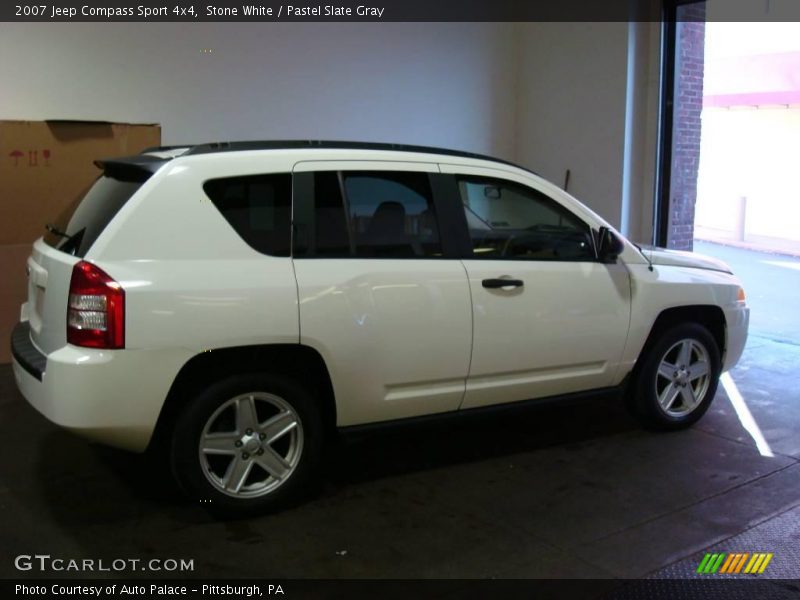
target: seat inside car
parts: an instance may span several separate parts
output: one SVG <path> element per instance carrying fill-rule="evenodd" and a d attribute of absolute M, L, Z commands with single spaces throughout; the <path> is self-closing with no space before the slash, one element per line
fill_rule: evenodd
<path fill-rule="evenodd" d="M 378 206 L 368 224 L 366 230 L 359 241 L 371 255 L 386 257 L 405 257 L 422 255 L 414 238 L 406 233 L 406 210 L 402 203 L 394 201 L 384 201 Z"/>

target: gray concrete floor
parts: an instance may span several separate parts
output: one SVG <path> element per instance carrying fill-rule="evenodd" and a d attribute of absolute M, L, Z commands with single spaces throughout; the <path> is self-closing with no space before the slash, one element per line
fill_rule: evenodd
<path fill-rule="evenodd" d="M 689 569 L 707 547 L 735 544 L 731 551 L 775 551 L 775 558 L 765 576 L 800 578 L 797 556 L 800 512 L 800 346 L 758 328 L 732 376 L 776 456 L 763 457 L 742 426 L 722 387 L 708 414 L 693 429 L 668 435 L 642 431 L 613 399 L 540 409 L 521 416 L 406 430 L 339 445 L 329 455 L 325 488 L 308 503 L 280 514 L 236 522 L 213 522 L 200 506 L 188 505 L 146 459 L 89 444 L 47 423 L 17 394 L 9 366 L 0 368 L 0 577 L 19 577 L 11 559 L 18 554 L 44 553 L 67 558 L 194 558 L 196 577 L 373 578 L 583 578 L 674 577 Z"/>
<path fill-rule="evenodd" d="M 733 376 L 776 456 L 761 457 L 722 390 L 702 422 L 690 430 L 667 435 L 641 431 L 613 400 L 536 410 L 525 416 L 403 431 L 342 445 L 330 455 L 325 490 L 307 504 L 276 515 L 239 522 L 215 522 L 198 506 L 187 505 L 144 458 L 90 445 L 46 423 L 16 392 L 8 366 L 0 370 L 0 532 L 0 577 L 18 577 L 11 560 L 16 554 L 36 552 L 71 558 L 194 558 L 196 577 L 255 576 L 357 578 L 434 578 L 639 577 L 649 575 L 800 505 L 800 404 L 794 365 L 800 364 L 800 348 L 755 337 Z M 800 576 L 798 564 L 775 553 L 774 571 Z"/>

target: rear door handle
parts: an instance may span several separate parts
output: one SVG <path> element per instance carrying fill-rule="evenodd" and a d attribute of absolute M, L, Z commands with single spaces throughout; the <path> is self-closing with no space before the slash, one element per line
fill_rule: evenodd
<path fill-rule="evenodd" d="M 522 280 L 516 279 L 507 279 L 496 278 L 492 279 L 486 279 L 482 280 L 482 287 L 489 289 L 496 289 L 508 287 L 521 287 L 525 284 Z"/>

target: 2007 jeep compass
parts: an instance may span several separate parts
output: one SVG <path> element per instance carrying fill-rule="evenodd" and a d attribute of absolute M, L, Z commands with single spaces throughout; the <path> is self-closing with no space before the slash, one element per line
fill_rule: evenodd
<path fill-rule="evenodd" d="M 749 315 L 741 285 L 724 263 L 687 253 L 638 249 L 573 197 L 527 170 L 486 157 L 429 148 L 330 142 L 243 142 L 152 150 L 132 158 L 98 161 L 103 173 L 86 195 L 49 227 L 28 258 L 29 296 L 12 339 L 15 375 L 20 390 L 33 406 L 58 425 L 111 445 L 143 452 L 154 439 L 167 440 L 173 472 L 184 490 L 223 513 L 252 513 L 286 503 L 316 476 L 326 432 L 341 428 L 618 387 L 635 413 L 650 427 L 675 430 L 699 420 L 713 399 L 720 373 L 737 363 L 745 343 Z"/>

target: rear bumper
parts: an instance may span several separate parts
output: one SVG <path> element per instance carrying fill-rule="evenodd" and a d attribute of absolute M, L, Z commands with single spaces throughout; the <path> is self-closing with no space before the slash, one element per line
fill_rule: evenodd
<path fill-rule="evenodd" d="M 32 342 L 30 336 L 30 327 L 29 322 L 25 321 L 17 324 L 12 332 L 11 343 L 12 356 L 16 363 L 30 375 L 41 381 L 46 368 L 47 358 L 44 354 L 39 351 Z"/>
<path fill-rule="evenodd" d="M 18 388 L 31 405 L 53 423 L 87 438 L 112 446 L 139 452 L 147 448 L 169 389 L 177 373 L 188 358 L 189 353 L 172 350 L 157 351 L 119 350 L 112 351 L 83 348 L 67 345 L 45 356 L 31 342 L 27 323 L 21 323 L 14 330 L 12 337 L 13 370 Z"/>

